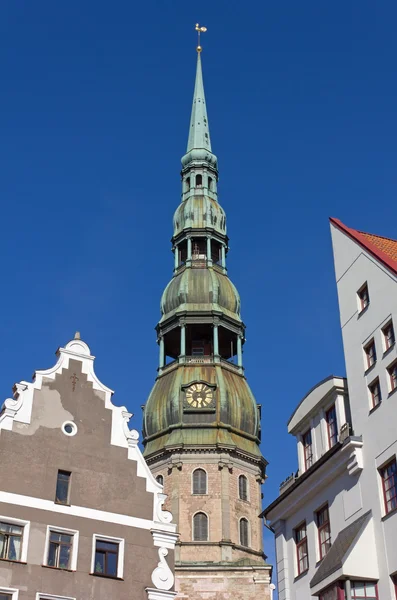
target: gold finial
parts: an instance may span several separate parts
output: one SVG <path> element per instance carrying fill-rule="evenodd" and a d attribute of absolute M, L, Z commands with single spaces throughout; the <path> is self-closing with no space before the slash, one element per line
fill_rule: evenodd
<path fill-rule="evenodd" d="M 80 333 L 81 332 L 77 331 L 76 330 L 74 338 L 75 340 L 79 340 L 81 339 L 80 337 Z"/>
<path fill-rule="evenodd" d="M 197 51 L 199 54 L 202 50 L 202 48 L 200 44 L 200 34 L 206 32 L 207 30 L 207 28 L 203 26 L 201 26 L 197 23 L 196 22 L 195 29 L 198 33 L 198 42 Z"/>

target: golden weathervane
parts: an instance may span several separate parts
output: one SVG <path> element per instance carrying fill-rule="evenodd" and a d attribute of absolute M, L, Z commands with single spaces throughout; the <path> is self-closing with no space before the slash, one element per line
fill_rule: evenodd
<path fill-rule="evenodd" d="M 207 28 L 199 25 L 197 22 L 194 29 L 198 32 L 198 42 L 197 51 L 199 54 L 202 50 L 202 48 L 200 44 L 200 34 L 206 32 L 207 30 Z"/>

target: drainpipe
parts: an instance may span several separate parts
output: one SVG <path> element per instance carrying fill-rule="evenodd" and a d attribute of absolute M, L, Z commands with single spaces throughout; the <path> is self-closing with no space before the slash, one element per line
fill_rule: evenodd
<path fill-rule="evenodd" d="M 273 600 L 273 595 L 274 591 L 276 588 L 276 587 L 273 583 L 271 584 L 270 585 L 270 600 Z"/>

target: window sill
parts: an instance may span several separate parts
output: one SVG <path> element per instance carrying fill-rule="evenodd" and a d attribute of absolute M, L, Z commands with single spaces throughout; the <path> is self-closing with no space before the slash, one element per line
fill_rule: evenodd
<path fill-rule="evenodd" d="M 395 347 L 395 343 L 392 344 L 392 345 L 383 352 L 383 354 L 382 358 L 386 357 L 393 349 Z"/>
<path fill-rule="evenodd" d="M 16 564 L 27 565 L 27 562 L 23 562 L 18 560 L 15 560 L 7 558 L 0 558 L 0 561 L 10 563 Z"/>
<path fill-rule="evenodd" d="M 199 496 L 203 497 L 208 496 L 208 493 L 203 494 L 195 493 L 192 492 L 192 496 L 196 496 L 195 497 Z"/>
<path fill-rule="evenodd" d="M 381 400 L 380 402 L 371 408 L 368 414 L 370 415 L 374 412 L 381 406 L 382 402 Z"/>
<path fill-rule="evenodd" d="M 301 573 L 294 578 L 294 583 L 298 581 L 306 575 L 308 574 L 309 569 L 307 569 Z"/>
<path fill-rule="evenodd" d="M 382 517 L 381 516 L 381 521 L 385 521 L 386 520 L 390 517 L 396 514 L 397 514 L 397 507 L 386 514 Z"/>
<path fill-rule="evenodd" d="M 41 566 L 44 568 L 61 571 L 69 572 L 73 573 L 77 571 L 67 568 L 58 567 L 42 564 Z"/>
<path fill-rule="evenodd" d="M 362 315 L 369 309 L 370 303 L 368 303 L 367 306 L 362 309 L 358 312 L 358 314 L 357 318 L 361 318 Z"/>
<path fill-rule="evenodd" d="M 390 397 L 397 392 L 397 387 L 396 387 L 388 393 L 388 398 Z"/>
<path fill-rule="evenodd" d="M 90 573 L 91 576 L 101 577 L 104 578 L 121 581 L 124 581 L 124 579 L 120 577 L 105 574 L 97 573 Z"/>
<path fill-rule="evenodd" d="M 377 363 L 376 360 L 374 363 L 365 370 L 364 375 L 367 376 L 375 367 Z"/>

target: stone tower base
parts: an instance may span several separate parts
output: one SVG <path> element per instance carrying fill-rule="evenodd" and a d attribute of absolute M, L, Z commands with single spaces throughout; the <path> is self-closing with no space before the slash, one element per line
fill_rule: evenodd
<path fill-rule="evenodd" d="M 176 600 L 271 600 L 274 587 L 271 583 L 271 565 L 266 565 L 262 567 L 252 566 L 238 567 L 217 565 L 213 566 L 190 566 L 183 567 L 175 567 L 176 582 L 175 587 L 177 593 Z"/>

